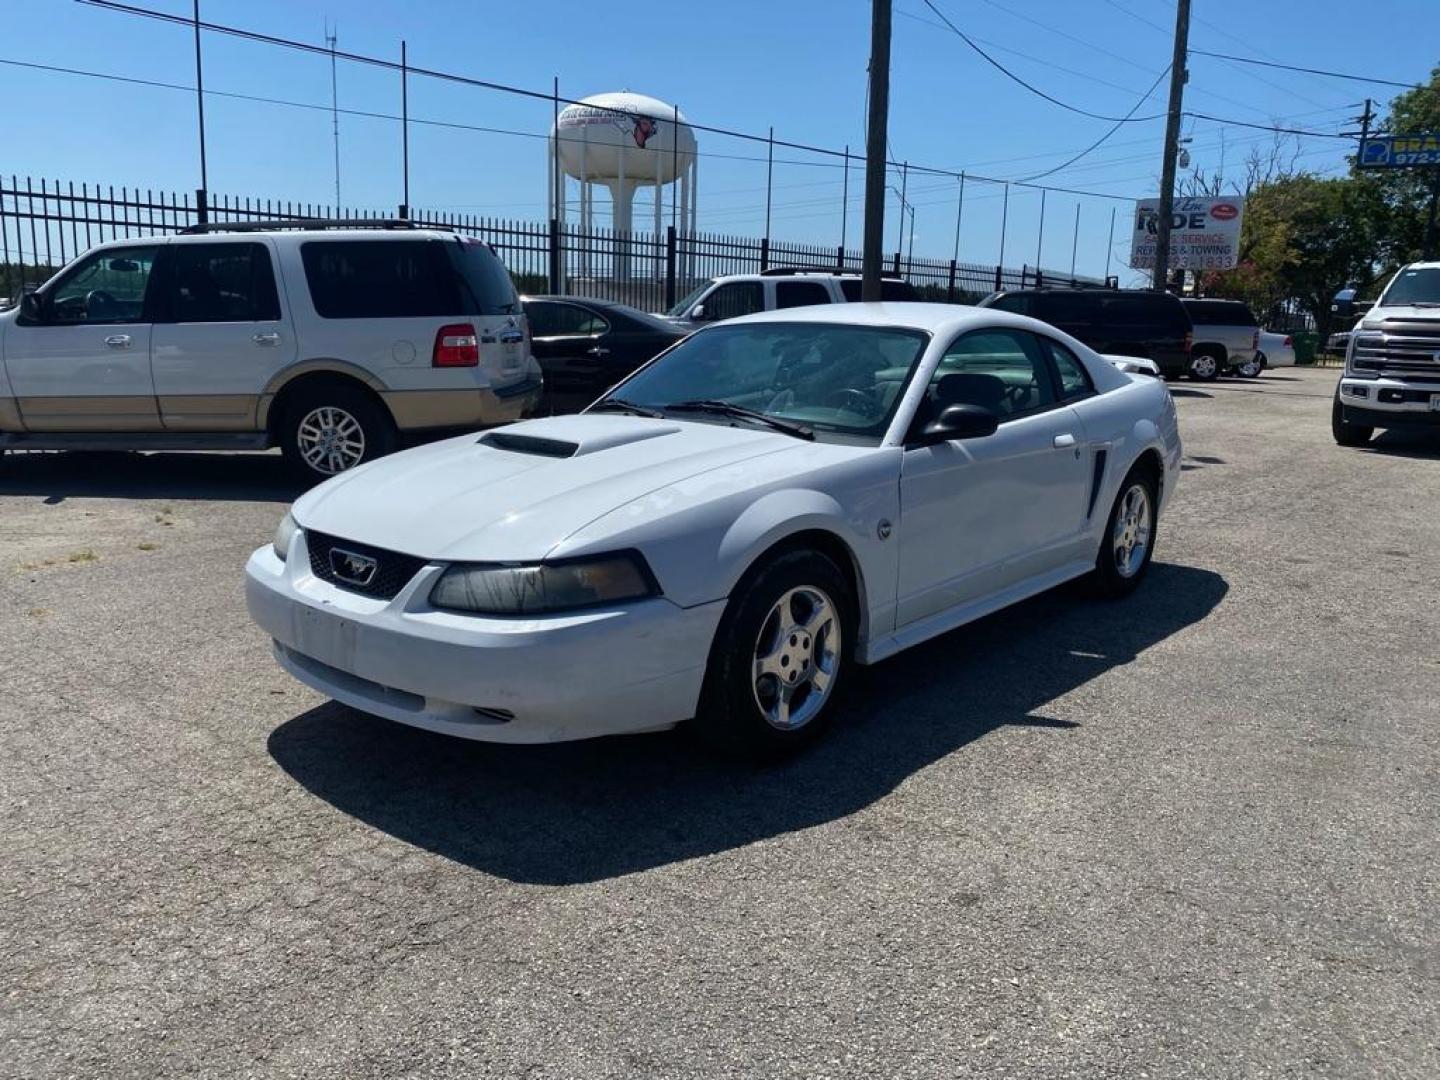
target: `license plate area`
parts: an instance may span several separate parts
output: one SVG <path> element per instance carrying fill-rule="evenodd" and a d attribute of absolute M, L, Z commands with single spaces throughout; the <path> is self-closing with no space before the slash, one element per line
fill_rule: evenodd
<path fill-rule="evenodd" d="M 347 671 L 353 671 L 357 645 L 359 626 L 354 621 L 324 610 L 304 605 L 296 605 L 293 609 L 293 635 L 296 650 L 329 665 Z"/>

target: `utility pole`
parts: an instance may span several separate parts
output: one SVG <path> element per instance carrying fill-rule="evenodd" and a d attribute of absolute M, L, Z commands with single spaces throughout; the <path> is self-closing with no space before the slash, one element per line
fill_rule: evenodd
<path fill-rule="evenodd" d="M 1431 168 L 1431 187 L 1428 220 L 1424 238 L 1423 257 L 1426 261 L 1436 259 L 1437 249 L 1437 203 L 1440 203 L 1440 168 Z"/>
<path fill-rule="evenodd" d="M 891 26 L 891 0 L 872 0 L 871 52 L 869 70 L 869 91 L 866 162 L 865 205 L 862 264 L 862 301 L 881 300 L 881 280 L 886 178 L 886 162 Z"/>
<path fill-rule="evenodd" d="M 401 47 L 402 130 L 402 161 L 403 193 L 399 216 L 403 219 L 408 219 L 410 214 L 409 171 L 408 110 L 408 54 L 406 41 L 402 40 Z"/>
<path fill-rule="evenodd" d="M 193 13 L 198 121 L 201 190 L 206 192 L 208 202 L 208 175 L 205 130 L 204 101 L 201 37 L 200 7 L 199 0 L 194 0 Z"/>
<path fill-rule="evenodd" d="M 1152 286 L 1155 291 L 1165 291 L 1169 273 L 1169 254 L 1175 178 L 1182 115 L 1183 89 L 1188 77 L 1187 64 L 1190 0 L 1177 0 L 1176 24 L 1172 62 L 1167 121 L 1162 166 L 1162 175 L 1157 226 L 1156 247 Z"/>
<path fill-rule="evenodd" d="M 326 39 L 330 52 L 330 58 L 332 89 L 332 134 L 334 147 L 335 205 L 337 217 L 341 215 L 340 146 L 338 124 L 338 103 L 336 57 L 337 36 L 326 23 Z"/>

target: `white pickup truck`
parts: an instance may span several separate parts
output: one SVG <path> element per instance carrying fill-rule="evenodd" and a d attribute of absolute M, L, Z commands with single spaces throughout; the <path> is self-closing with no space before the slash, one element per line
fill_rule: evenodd
<path fill-rule="evenodd" d="M 1363 315 L 1349 337 L 1344 373 L 1337 386 L 1332 411 L 1332 432 L 1337 443 L 1344 446 L 1361 446 L 1368 442 L 1377 428 L 1426 426 L 1440 429 L 1440 262 L 1422 262 L 1406 265 L 1397 272 L 1373 306 L 1351 301 L 1337 302 L 1336 311 L 1340 316 Z"/>

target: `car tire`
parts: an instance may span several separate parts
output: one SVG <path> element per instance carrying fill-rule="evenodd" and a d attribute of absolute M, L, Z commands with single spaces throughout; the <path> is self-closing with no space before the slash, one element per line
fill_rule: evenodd
<path fill-rule="evenodd" d="M 1158 529 L 1158 481 L 1153 467 L 1138 463 L 1125 475 L 1108 516 L 1092 576 L 1096 593 L 1105 598 L 1120 598 L 1133 592 L 1143 579 L 1151 563 Z M 1126 546 L 1122 557 L 1121 543 Z"/>
<path fill-rule="evenodd" d="M 1344 419 L 1343 408 L 1337 393 L 1332 406 L 1332 433 L 1335 441 L 1338 445 L 1346 447 L 1360 447 L 1368 444 L 1374 434 L 1374 427 L 1349 422 Z"/>
<path fill-rule="evenodd" d="M 1198 381 L 1211 382 L 1219 378 L 1223 366 L 1220 358 L 1209 352 L 1195 353 L 1192 358 L 1188 373 L 1191 379 Z"/>
<path fill-rule="evenodd" d="M 827 725 L 852 667 L 858 619 L 853 589 L 844 573 L 830 558 L 812 550 L 798 549 L 782 553 L 748 573 L 732 594 L 714 640 L 693 728 L 708 746 L 732 755 L 755 758 L 777 758 L 796 752 L 817 739 Z"/>
<path fill-rule="evenodd" d="M 365 462 L 392 452 L 398 441 L 394 422 L 383 406 L 359 389 L 337 384 L 307 389 L 285 404 L 279 435 L 282 452 L 294 471 L 310 483 L 318 483 Z"/>
<path fill-rule="evenodd" d="M 1263 359 L 1257 355 L 1257 357 L 1239 365 L 1233 370 L 1241 377 L 1249 379 L 1254 379 L 1259 377 L 1263 369 Z"/>

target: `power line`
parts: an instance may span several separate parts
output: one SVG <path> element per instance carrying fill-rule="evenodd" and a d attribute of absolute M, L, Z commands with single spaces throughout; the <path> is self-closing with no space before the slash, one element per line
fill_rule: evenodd
<path fill-rule="evenodd" d="M 1408 89 L 1415 89 L 1422 84 L 1409 83 L 1368 76 L 1362 76 L 1294 65 L 1198 49 L 1190 49 L 1191 53 L 1223 60 L 1326 77 Z"/>
<path fill-rule="evenodd" d="M 1217 123 L 1287 134 L 1309 137 L 1349 140 L 1354 137 L 1340 133 L 1320 132 L 1271 124 L 1259 124 L 1190 111 L 1186 111 L 1184 115 L 1192 118 L 1205 120 Z"/>
<path fill-rule="evenodd" d="M 1045 171 L 1025 178 L 1026 181 L 1033 181 L 1056 173 L 1076 163 L 1101 145 L 1119 130 L 1123 124 L 1151 95 L 1169 72 L 1171 65 L 1167 65 L 1159 74 L 1149 88 L 1136 102 L 1126 117 L 1117 122 L 1104 134 L 1092 144 L 1063 163 Z"/>
<path fill-rule="evenodd" d="M 1142 117 L 1131 116 L 1120 118 L 1097 113 L 1074 106 L 1047 93 L 1017 75 L 995 59 L 955 25 L 936 5 L 932 0 L 921 0 L 945 24 L 947 28 L 990 64 L 1010 79 L 1036 95 L 1064 109 L 1090 118 L 1114 122 L 1144 122 L 1162 118 L 1164 114 Z"/>

